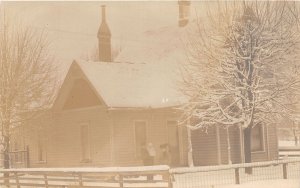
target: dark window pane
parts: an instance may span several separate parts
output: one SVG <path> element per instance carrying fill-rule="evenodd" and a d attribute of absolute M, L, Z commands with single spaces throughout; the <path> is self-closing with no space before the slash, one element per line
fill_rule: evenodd
<path fill-rule="evenodd" d="M 140 159 L 142 154 L 141 154 L 142 152 L 142 148 L 144 144 L 145 147 L 147 138 L 146 133 L 146 122 L 144 121 L 136 121 L 135 124 L 135 138 L 136 150 L 136 154 L 137 158 L 139 158 Z"/>
<path fill-rule="evenodd" d="M 256 125 L 256 126 L 252 128 L 251 133 L 251 151 L 263 151 L 263 129 L 262 131 L 263 127 L 260 125 Z"/>

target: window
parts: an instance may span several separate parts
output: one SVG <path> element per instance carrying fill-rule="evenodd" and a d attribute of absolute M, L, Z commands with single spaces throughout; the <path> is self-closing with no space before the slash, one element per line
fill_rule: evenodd
<path fill-rule="evenodd" d="M 38 133 L 37 151 L 38 159 L 39 162 L 45 162 L 46 160 L 46 152 L 44 143 L 44 139 L 42 134 L 40 130 Z"/>
<path fill-rule="evenodd" d="M 146 145 L 147 140 L 146 127 L 146 122 L 144 121 L 135 121 L 135 141 L 136 157 L 140 159 L 141 159 L 142 147 Z"/>
<path fill-rule="evenodd" d="M 89 131 L 89 125 L 87 124 L 83 125 L 82 124 L 80 128 L 81 140 L 81 150 L 82 158 L 82 162 L 89 162 L 90 160 L 90 148 Z"/>
<path fill-rule="evenodd" d="M 263 126 L 261 125 L 256 125 L 256 126 L 252 128 L 251 133 L 251 151 L 254 152 L 258 151 L 262 151 L 264 150 L 263 137 Z"/>

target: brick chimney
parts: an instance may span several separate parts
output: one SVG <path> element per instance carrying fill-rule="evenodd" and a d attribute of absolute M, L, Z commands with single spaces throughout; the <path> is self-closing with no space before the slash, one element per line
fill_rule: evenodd
<path fill-rule="evenodd" d="M 101 24 L 98 31 L 98 36 L 97 34 L 98 39 L 99 61 L 110 62 L 112 61 L 111 44 L 111 33 L 109 28 L 107 24 L 106 17 L 106 9 L 105 5 L 103 5 L 101 6 L 102 10 L 102 19 Z"/>
<path fill-rule="evenodd" d="M 181 27 L 183 27 L 187 25 L 189 21 L 190 9 L 190 3 L 192 3 L 188 0 L 178 0 L 179 14 L 178 26 Z"/>

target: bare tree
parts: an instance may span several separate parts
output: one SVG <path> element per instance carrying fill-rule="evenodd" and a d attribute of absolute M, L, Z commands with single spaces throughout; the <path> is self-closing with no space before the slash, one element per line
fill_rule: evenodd
<path fill-rule="evenodd" d="M 276 117 L 292 112 L 290 105 L 294 103 L 295 96 L 299 90 L 299 77 L 295 70 L 295 65 L 299 64 L 298 57 L 298 51 L 299 42 L 297 26 L 298 22 L 298 5 L 294 2 L 264 2 L 247 1 L 243 2 L 226 2 L 220 3 L 207 13 L 209 21 L 203 23 L 199 18 L 195 27 L 190 30 L 186 45 L 188 61 L 184 67 L 182 91 L 190 98 L 189 102 L 181 107 L 184 113 L 181 121 L 185 122 L 191 120 L 190 129 L 206 128 L 210 126 L 218 126 L 226 128 L 233 126 L 238 126 L 243 130 L 245 163 L 251 162 L 251 129 L 259 124 L 266 124 L 271 125 L 276 123 Z"/>
<path fill-rule="evenodd" d="M 13 127 L 18 125 L 23 121 L 34 117 L 37 111 L 44 109 L 52 103 L 57 86 L 56 68 L 50 57 L 47 49 L 49 44 L 44 33 L 40 31 L 36 31 L 28 27 L 23 27 L 8 19 L 5 18 L 1 20 L 0 27 L 0 126 L 1 138 L 0 142 L 2 151 L 4 154 L 4 167 L 9 169 L 9 147 L 11 131 Z"/>

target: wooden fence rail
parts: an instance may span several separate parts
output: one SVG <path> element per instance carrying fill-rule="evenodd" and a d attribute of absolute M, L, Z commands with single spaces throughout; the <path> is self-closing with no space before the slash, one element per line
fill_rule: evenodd
<path fill-rule="evenodd" d="M 17 169 L 8 169 L 0 170 L 0 186 L 21 188 L 30 186 L 35 187 L 65 187 L 69 188 L 73 187 L 80 188 L 91 188 L 95 187 L 100 188 L 108 188 L 112 187 L 129 188 L 157 187 L 164 188 L 171 188 L 172 184 L 169 173 L 169 167 L 162 165 L 163 166 L 140 167 L 123 167 L 101 168 L 45 168 L 41 169 L 37 168 Z"/>
<path fill-rule="evenodd" d="M 250 181 L 269 179 L 283 179 L 296 178 L 300 177 L 300 158 L 293 159 L 259 162 L 240 164 L 197 167 L 188 167 L 171 169 L 167 166 L 129 167 L 94 168 L 34 168 L 12 169 L 0 169 L 0 187 L 20 188 L 27 187 L 42 187 L 46 188 L 50 187 L 63 188 L 144 188 L 169 188 L 176 187 L 185 188 L 218 185 L 223 184 L 239 184 Z M 253 175 L 245 174 L 244 168 L 253 168 Z M 190 180 L 193 180 L 191 185 Z"/>
<path fill-rule="evenodd" d="M 226 181 L 223 182 L 231 182 L 236 184 L 240 184 L 247 181 L 247 177 L 251 180 L 256 178 L 259 180 L 270 179 L 274 178 L 271 176 L 276 176 L 277 180 L 279 178 L 286 179 L 290 178 L 289 175 L 295 177 L 293 176 L 298 176 L 300 179 L 300 168 L 298 168 L 300 163 L 300 158 L 296 158 L 294 159 L 278 160 L 272 161 L 258 162 L 238 164 L 226 165 L 194 167 L 190 168 L 188 167 L 182 168 L 170 169 L 170 174 L 171 174 L 177 178 L 181 175 L 192 174 L 196 174 L 198 178 L 197 186 L 203 185 L 201 181 L 205 182 L 209 182 L 210 178 L 212 180 L 210 185 L 219 184 L 227 184 L 225 183 L 220 183 L 215 179 L 221 179 Z M 252 168 L 256 171 L 251 174 L 245 175 L 244 168 Z M 216 177 L 212 172 L 221 172 L 227 171 L 223 174 L 219 173 Z M 206 179 L 201 178 L 201 175 L 206 174 Z M 227 179 L 229 174 L 233 173 L 233 176 L 230 176 L 230 179 Z M 275 172 L 273 167 L 279 167 Z M 292 173 L 289 169 L 294 170 Z M 208 176 L 209 173 L 212 176 Z"/>
<path fill-rule="evenodd" d="M 300 147 L 298 146 L 288 146 L 284 147 L 279 147 L 279 154 L 280 158 L 289 157 L 289 158 L 294 157 L 300 157 Z"/>

